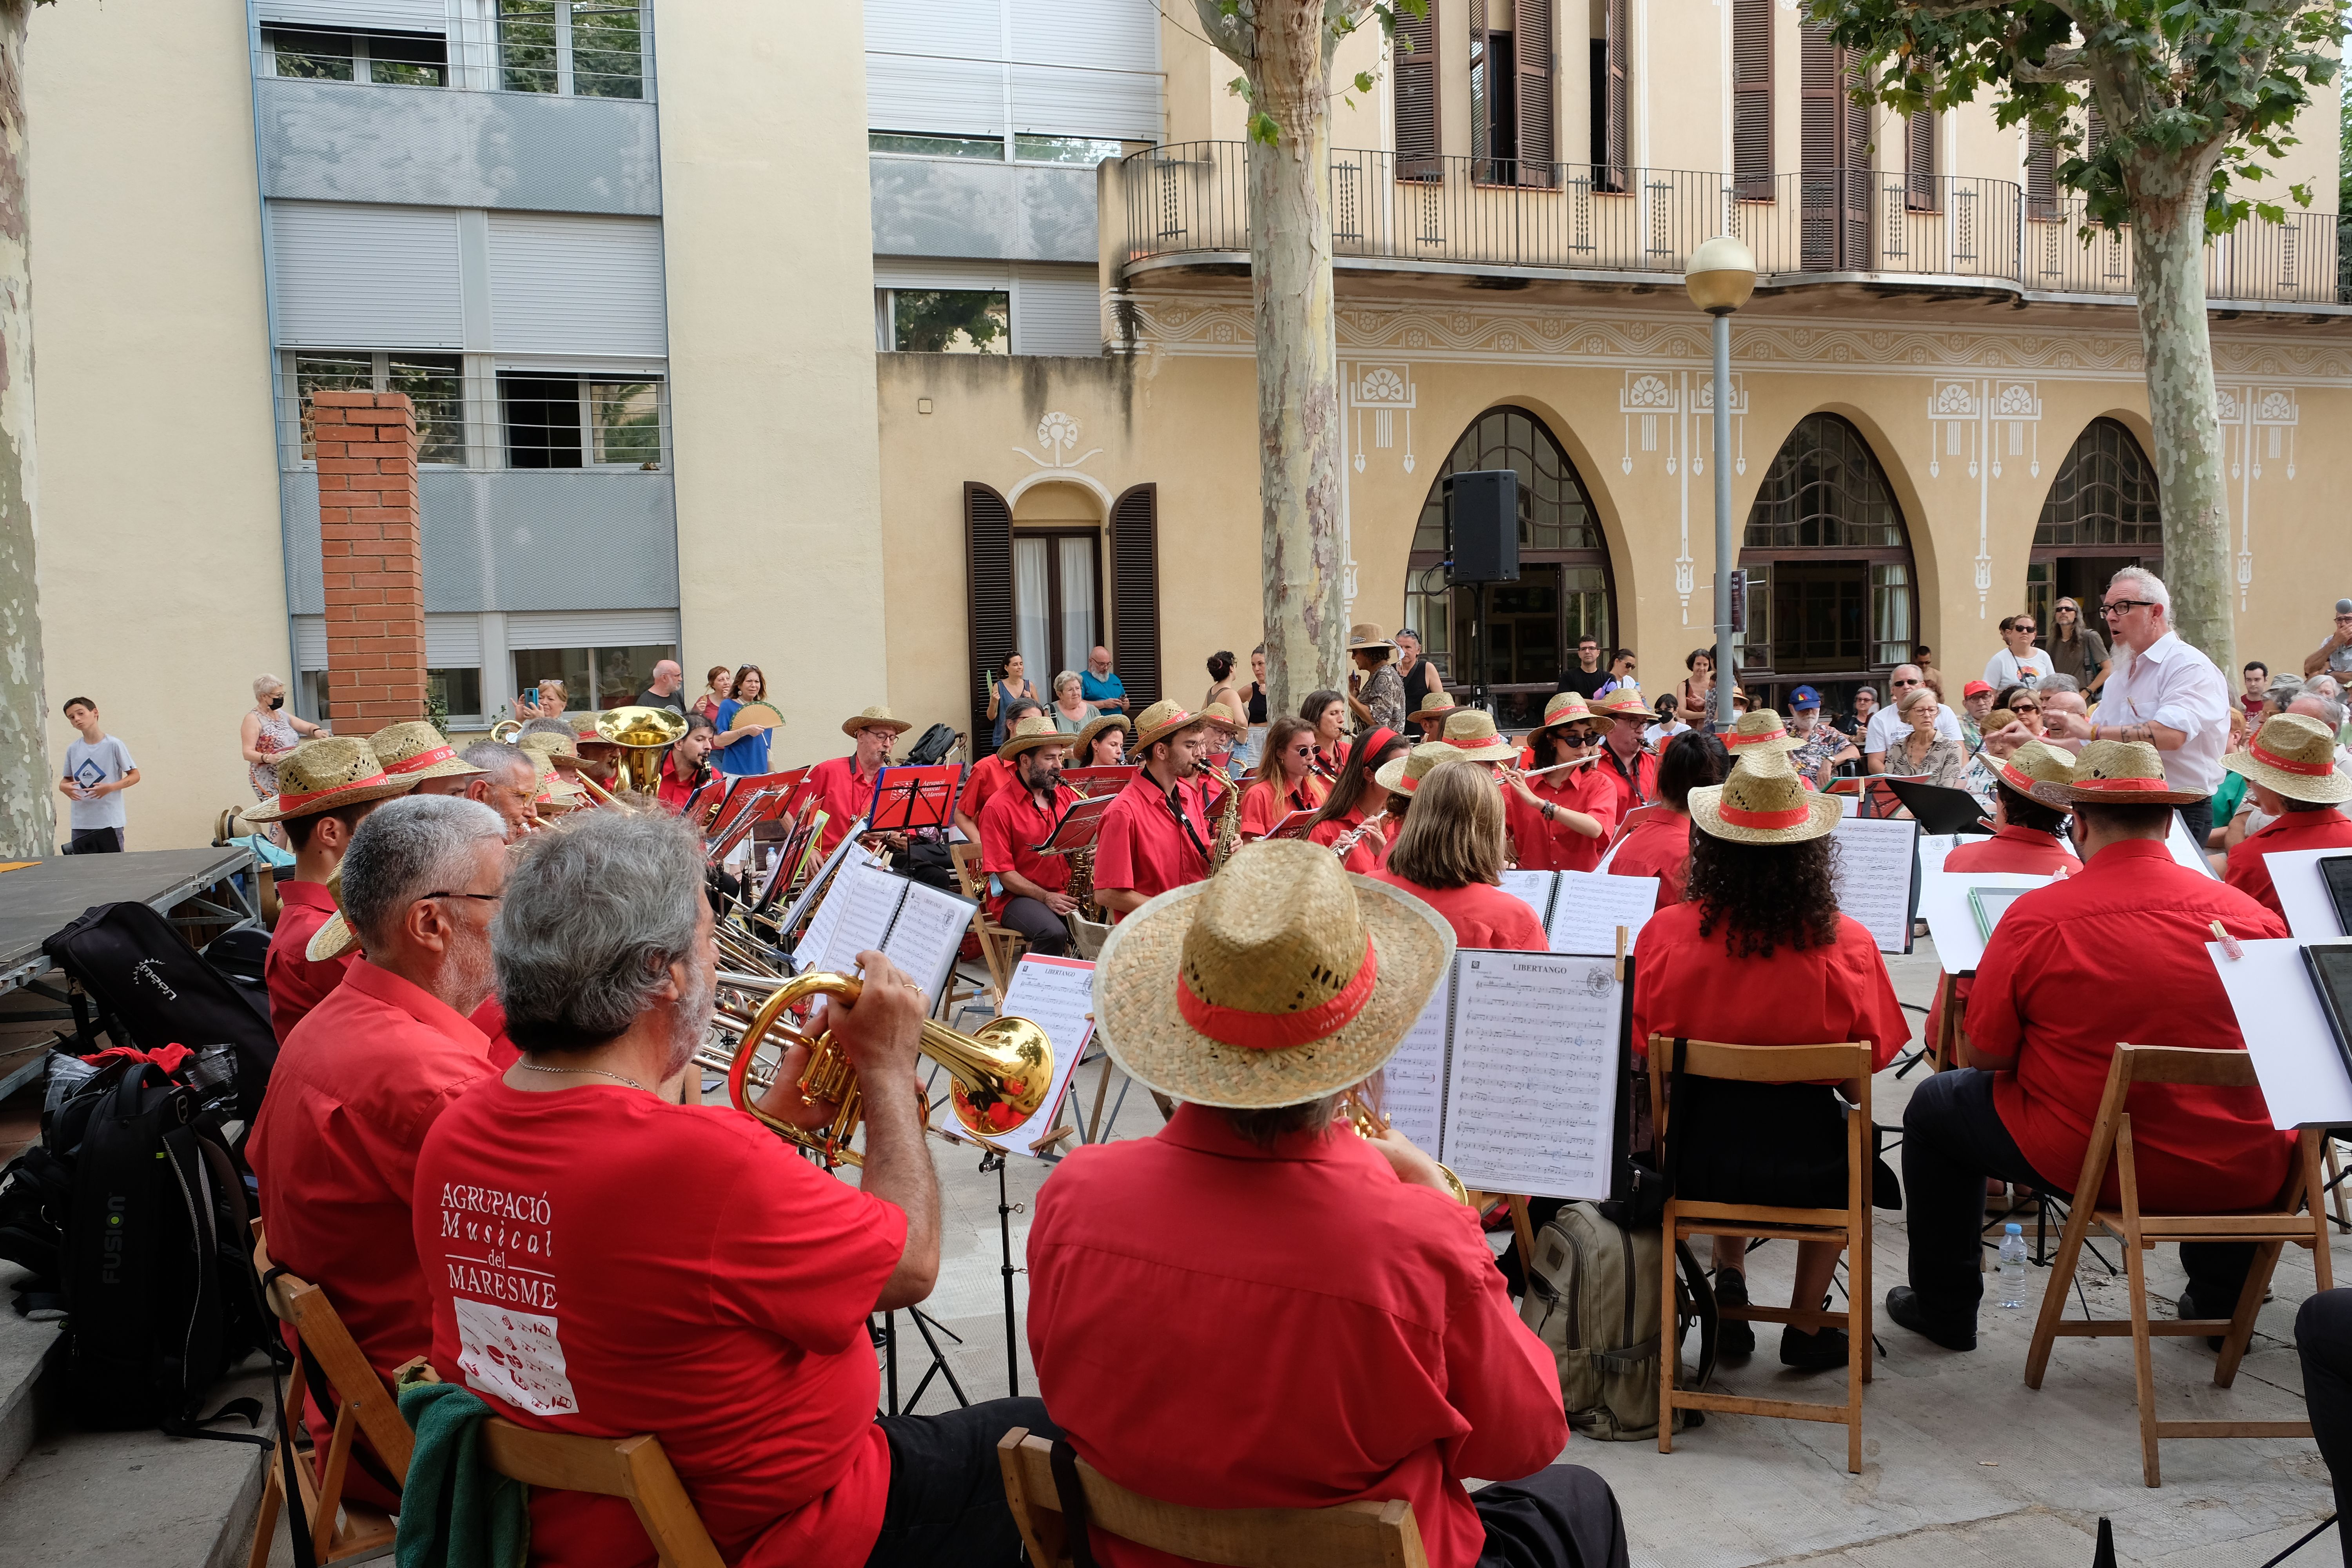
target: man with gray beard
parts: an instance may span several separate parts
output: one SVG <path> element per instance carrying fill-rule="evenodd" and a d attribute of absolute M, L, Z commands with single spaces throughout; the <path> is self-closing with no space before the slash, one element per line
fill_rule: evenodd
<path fill-rule="evenodd" d="M 1014 1565 L 1020 1554 L 992 1447 L 1013 1426 L 1053 1434 L 1038 1400 L 1001 1400 L 933 1416 L 876 1417 L 879 1370 L 866 1330 L 870 1313 L 911 1306 L 928 1297 L 939 1270 L 940 1201 L 914 1068 L 926 995 L 879 952 L 860 952 L 862 995 L 828 1003 L 828 1027 L 865 1089 L 864 1163 L 855 1187 L 808 1161 L 755 1120 L 730 1108 L 677 1106 L 663 1090 L 688 1064 L 711 1018 L 717 971 L 700 843 L 688 824 L 667 815 L 598 811 L 530 840 L 519 853 L 494 931 L 499 993 L 519 1061 L 475 1085 L 431 1128 L 418 1163 L 414 1237 L 431 1293 L 432 1361 L 443 1378 L 481 1394 L 496 1414 L 533 1428 L 603 1437 L 656 1435 L 724 1560 L 743 1564 Z M 650 1563 L 656 1553 L 625 1500 L 542 1489 L 531 1497 L 531 1559 L 566 1568 Z M 795 1126 L 821 1126 L 836 1109 L 794 1089 L 805 1056 L 793 1050 L 760 1107 Z"/>

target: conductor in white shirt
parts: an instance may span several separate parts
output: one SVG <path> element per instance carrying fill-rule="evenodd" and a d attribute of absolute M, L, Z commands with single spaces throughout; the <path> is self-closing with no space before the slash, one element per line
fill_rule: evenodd
<path fill-rule="evenodd" d="M 2164 582 L 2145 569 L 2128 566 L 2113 576 L 2101 606 L 2116 656 L 2095 721 L 2078 716 L 2045 712 L 2045 722 L 2053 732 L 2074 740 L 2104 739 L 2150 742 L 2160 753 L 2168 787 L 2204 797 L 2178 808 L 2194 843 L 2202 844 L 2211 826 L 2210 797 L 2221 783 L 2231 698 L 2228 679 L 2206 655 L 2179 637 L 2168 626 L 2169 596 Z"/>
<path fill-rule="evenodd" d="M 2032 689 L 2050 675 L 2053 667 L 2049 654 L 2033 645 L 2038 627 L 2033 616 L 2028 614 L 2007 616 L 1998 626 L 2005 647 L 1992 657 L 1986 668 L 1984 679 L 1997 692 L 2020 685 Z"/>
<path fill-rule="evenodd" d="M 1906 664 L 1895 667 L 1889 680 L 1890 697 L 1888 702 L 1873 714 L 1862 742 L 1868 773 L 1874 774 L 1887 773 L 1886 755 L 1899 739 L 1912 731 L 1912 722 L 1897 716 L 1902 699 L 1911 689 L 1924 685 L 1924 674 L 1917 665 Z M 1948 706 L 1938 703 L 1936 721 L 1936 733 L 1961 744 L 1962 735 L 1958 718 Z"/>

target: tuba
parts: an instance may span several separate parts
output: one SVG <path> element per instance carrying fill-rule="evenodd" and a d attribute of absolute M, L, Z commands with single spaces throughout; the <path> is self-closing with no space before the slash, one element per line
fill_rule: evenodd
<path fill-rule="evenodd" d="M 752 975 L 726 973 L 721 984 L 743 993 L 773 986 L 762 1003 L 749 1015 L 722 1005 L 722 1026 L 740 1031 L 734 1051 L 725 1063 L 729 1095 L 734 1104 L 790 1142 L 820 1156 L 827 1166 L 862 1165 L 862 1158 L 848 1146 L 863 1117 L 861 1088 L 856 1071 L 824 1032 L 808 1037 L 782 1020 L 786 1010 L 814 994 L 837 995 L 853 1004 L 863 991 L 858 978 L 815 972 L 772 983 Z M 1051 1039 L 1040 1026 L 1020 1017 L 997 1017 L 969 1036 L 928 1018 L 922 1024 L 920 1051 L 945 1068 L 952 1079 L 951 1099 L 959 1121 L 982 1141 L 1012 1131 L 1038 1110 L 1050 1088 L 1055 1070 Z M 810 1054 L 796 1088 L 807 1098 L 835 1100 L 840 1108 L 831 1124 L 812 1132 L 768 1115 L 752 1104 L 752 1089 L 773 1083 L 772 1073 L 762 1082 L 753 1057 L 772 1035 L 783 1045 L 805 1045 Z"/>
<path fill-rule="evenodd" d="M 661 761 L 670 747 L 685 736 L 688 724 L 675 711 L 666 707 L 625 706 L 601 712 L 594 721 L 597 737 L 621 751 L 616 782 L 622 791 L 650 798 L 657 790 Z"/>

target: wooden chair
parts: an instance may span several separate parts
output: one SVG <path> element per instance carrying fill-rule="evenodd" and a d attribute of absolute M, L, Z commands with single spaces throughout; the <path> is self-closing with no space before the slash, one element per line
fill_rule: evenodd
<path fill-rule="evenodd" d="M 2281 1198 L 2266 1211 L 2182 1215 L 2147 1214 L 2140 1206 L 2128 1102 L 2133 1088 L 2144 1084 L 2252 1089 L 2259 1086 L 2251 1057 L 2245 1051 L 2117 1045 L 2035 1329 L 2023 1377 L 2028 1386 L 2039 1389 L 2056 1336 L 2129 1337 L 2133 1340 L 2137 1400 L 2146 1486 L 2160 1487 L 2158 1444 L 2163 1437 L 2308 1437 L 2308 1421 L 2164 1421 L 2158 1417 L 2151 1354 L 2153 1336 L 2221 1336 L 2223 1341 L 2212 1382 L 2224 1389 L 2233 1383 L 2279 1254 L 2288 1243 L 2312 1248 L 2318 1289 L 2332 1289 L 2331 1258 L 2319 1172 L 2322 1129 L 2303 1129 Z M 2158 1241 L 2252 1243 L 2255 1260 L 2230 1319 L 2149 1321 L 2144 1254 Z M 2129 1285 L 2128 1320 L 2065 1321 L 2063 1313 L 2081 1248 L 2093 1226 L 2122 1241 Z M 2096 1202 L 2111 1165 L 2119 1184 L 2120 1208 L 2101 1207 Z"/>
<path fill-rule="evenodd" d="M 297 1331 L 296 1362 L 286 1385 L 286 1403 L 278 1413 L 280 1439 L 289 1443 L 305 1416 L 305 1357 L 323 1373 L 339 1398 L 323 1467 L 316 1463 L 316 1432 L 311 1452 L 296 1451 L 294 1468 L 317 1562 L 323 1564 L 390 1550 L 395 1534 L 394 1518 L 372 1504 L 344 1497 L 355 1440 L 362 1433 L 395 1481 L 404 1481 L 414 1438 L 391 1392 L 375 1372 L 320 1288 L 290 1274 L 280 1274 L 267 1289 L 271 1311 Z M 278 1516 L 284 1505 L 284 1463 L 274 1451 L 267 1463 L 265 1486 L 249 1554 L 249 1568 L 267 1568 Z M 256 1268 L 266 1277 L 271 1268 L 260 1222 L 254 1221 Z"/>
<path fill-rule="evenodd" d="M 1870 1135 L 1872 1047 L 1869 1042 L 1775 1047 L 1685 1041 L 1683 1076 L 1746 1082 L 1860 1081 L 1861 1100 L 1846 1113 L 1848 1185 L 1846 1205 L 1839 1209 L 1795 1208 L 1669 1198 L 1664 1214 L 1663 1284 L 1660 1310 L 1659 1451 L 1672 1452 L 1674 1410 L 1700 1409 L 1842 1424 L 1848 1427 L 1848 1470 L 1862 1473 L 1862 1392 L 1872 1375 L 1871 1185 L 1874 1150 Z M 1847 1398 L 1842 1403 L 1760 1398 L 1676 1389 L 1675 1244 L 1696 1234 L 1727 1234 L 1802 1241 L 1837 1241 L 1848 1251 L 1849 1309 L 1747 1307 L 1723 1309 L 1724 1318 L 1776 1322 L 1810 1330 L 1837 1326 L 1849 1336 Z M 1664 1091 L 1675 1042 L 1653 1035 L 1648 1042 L 1652 1110 L 1660 1158 L 1665 1158 L 1670 1108 Z"/>
<path fill-rule="evenodd" d="M 1163 1502 L 1129 1491 L 1080 1460 L 1076 1469 L 1093 1526 L 1105 1533 L 1177 1556 L 1238 1568 L 1426 1568 L 1427 1559 L 1410 1503 L 1402 1500 L 1352 1502 L 1322 1509 L 1205 1509 Z M 1052 1471 L 1050 1442 L 1015 1427 L 1000 1439 L 998 1451 L 1008 1501 L 1033 1563 L 1043 1568 L 1068 1568 L 1068 1531 Z"/>
<path fill-rule="evenodd" d="M 988 888 L 988 875 L 980 869 L 981 846 L 968 841 L 950 846 L 950 858 L 962 894 L 983 904 L 973 916 L 972 928 L 979 940 L 991 978 L 993 1005 L 1001 1009 L 1004 994 L 1021 956 L 1025 951 L 1025 938 L 989 918 L 985 909 Z"/>
<path fill-rule="evenodd" d="M 1937 1025 L 1925 1047 L 1931 1071 L 1939 1072 L 1965 1064 L 1966 1036 L 1963 1022 L 1966 1008 L 1957 993 L 1957 977 L 1948 972 L 1940 973 L 1931 1012 Z"/>
<path fill-rule="evenodd" d="M 614 1439 L 542 1432 L 492 1416 L 482 1423 L 484 1462 L 495 1472 L 536 1489 L 571 1491 L 621 1498 L 629 1502 L 665 1568 L 723 1568 L 722 1560 L 656 1437 L 647 1435 Z"/>

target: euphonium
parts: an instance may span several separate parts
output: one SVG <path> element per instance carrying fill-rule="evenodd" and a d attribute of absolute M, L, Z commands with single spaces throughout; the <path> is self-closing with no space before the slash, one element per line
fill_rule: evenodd
<path fill-rule="evenodd" d="M 660 766 L 670 747 L 685 736 L 688 726 L 683 717 L 667 707 L 626 706 L 604 711 L 594 720 L 598 737 L 622 751 L 616 783 L 623 791 L 651 798 L 657 790 Z"/>
<path fill-rule="evenodd" d="M 862 1165 L 862 1158 L 848 1146 L 864 1115 L 858 1075 L 825 1032 L 809 1037 L 782 1020 L 788 1009 L 815 994 L 835 995 L 854 1005 L 864 988 L 858 978 L 814 971 L 779 984 L 748 1019 L 724 1012 L 742 1032 L 728 1067 L 728 1092 L 733 1103 L 788 1140 L 822 1156 L 828 1166 Z M 926 1018 L 919 1049 L 950 1074 L 954 1111 L 966 1129 L 985 1138 L 1010 1132 L 1042 1106 L 1055 1073 L 1051 1039 L 1040 1026 L 1021 1017 L 997 1017 L 969 1036 Z M 804 1097 L 835 1101 L 840 1109 L 830 1125 L 813 1132 L 761 1112 L 752 1102 L 753 1056 L 772 1034 L 785 1045 L 806 1045 L 810 1055 L 796 1087 Z M 741 988 L 759 984 L 751 976 L 729 976 L 729 983 Z"/>

